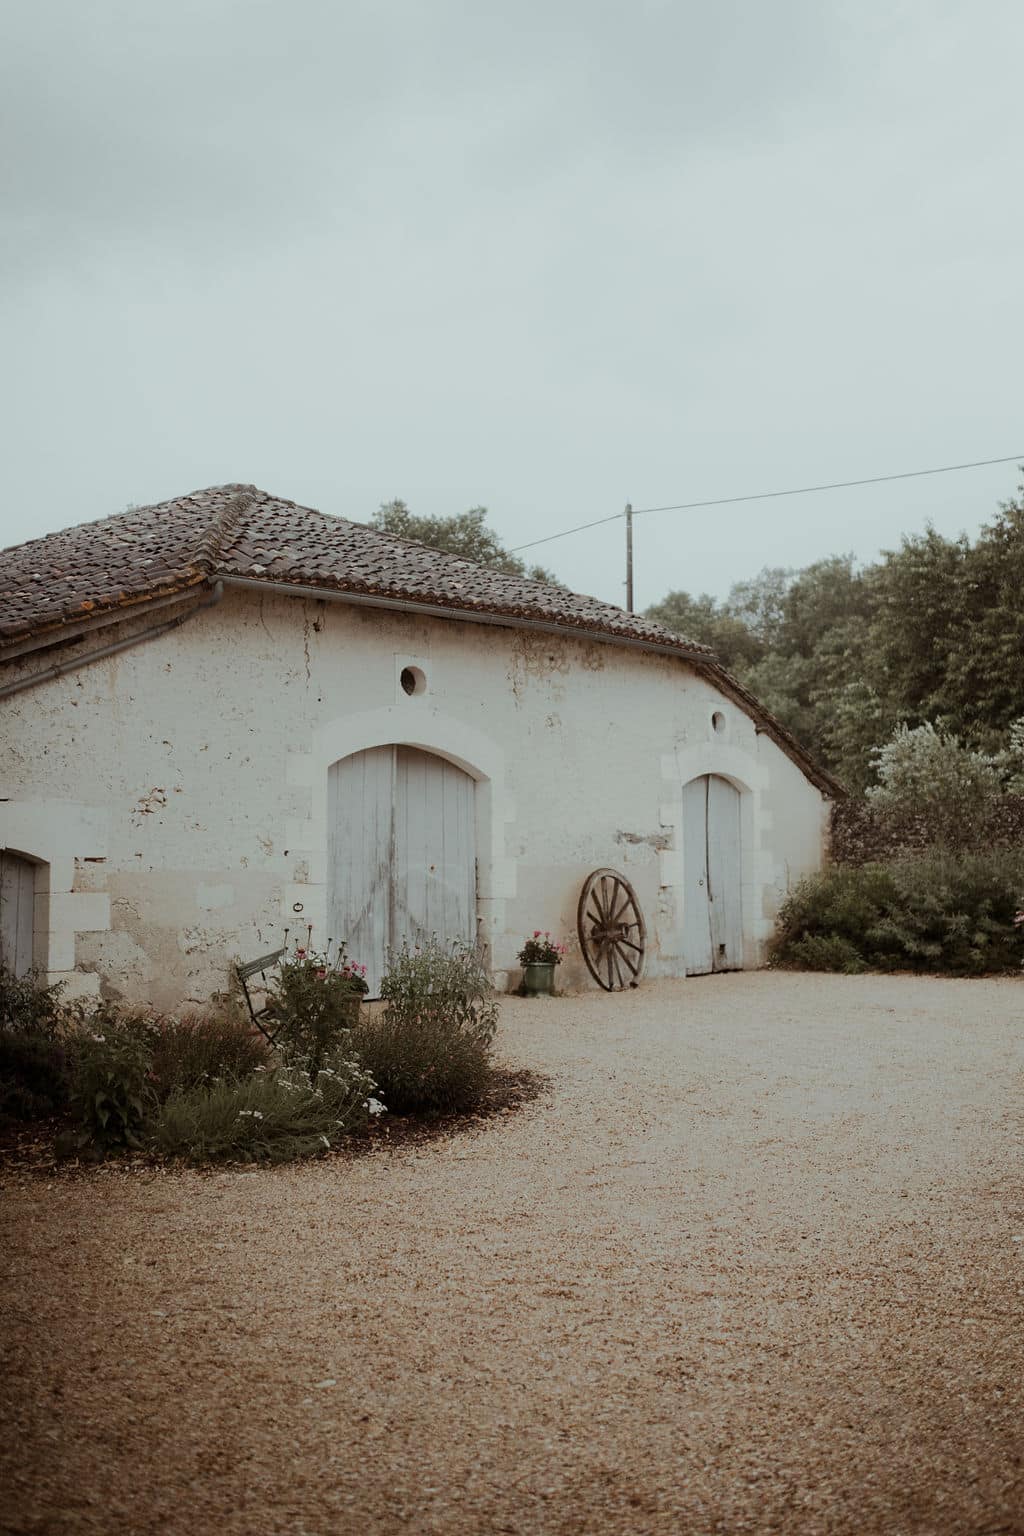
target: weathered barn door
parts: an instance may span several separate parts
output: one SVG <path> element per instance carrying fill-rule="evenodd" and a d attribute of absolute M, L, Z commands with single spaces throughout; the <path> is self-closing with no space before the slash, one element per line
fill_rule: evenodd
<path fill-rule="evenodd" d="M 704 775 L 683 786 L 684 899 L 684 952 L 687 974 L 694 975 L 742 968 L 743 958 L 740 822 L 740 795 L 733 785 L 717 775 Z"/>
<path fill-rule="evenodd" d="M 34 915 L 35 867 L 31 862 L 4 849 L 0 854 L 0 964 L 16 976 L 24 976 L 32 969 Z"/>
<path fill-rule="evenodd" d="M 332 765 L 329 775 L 329 936 L 346 941 L 349 958 L 366 965 L 371 997 L 378 994 L 388 949 L 418 943 L 434 934 L 444 941 L 476 942 L 476 874 L 473 778 L 446 760 L 408 746 L 386 746 L 361 752 Z"/>

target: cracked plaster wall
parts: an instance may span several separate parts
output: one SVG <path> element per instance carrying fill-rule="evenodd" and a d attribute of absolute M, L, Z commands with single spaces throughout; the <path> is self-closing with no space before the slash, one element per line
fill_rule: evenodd
<path fill-rule="evenodd" d="M 63 914 L 58 971 L 75 974 L 77 986 L 166 1006 L 202 1001 L 225 984 L 231 957 L 253 958 L 310 921 L 322 936 L 326 909 L 326 772 L 335 757 L 394 739 L 446 754 L 477 778 L 479 920 L 499 982 L 515 974 L 515 955 L 525 934 L 538 927 L 572 940 L 564 983 L 585 979 L 575 944 L 575 905 L 585 876 L 600 864 L 620 868 L 635 885 L 651 932 L 649 975 L 681 971 L 682 784 L 699 773 L 722 772 L 742 789 L 746 962 L 757 963 L 779 900 L 793 879 L 820 864 L 826 804 L 791 761 L 730 702 L 678 661 L 591 642 L 326 603 L 228 592 L 222 603 L 173 633 L 4 702 L 0 790 L 0 842 L 58 867 L 70 897 L 93 904 Z M 26 847 L 26 832 L 47 822 L 45 806 L 64 806 L 48 839 Z M 423 670 L 427 692 L 409 697 L 399 683 L 406 665 Z M 713 710 L 725 715 L 724 734 L 712 730 Z M 56 931 L 47 912 L 44 949 Z"/>

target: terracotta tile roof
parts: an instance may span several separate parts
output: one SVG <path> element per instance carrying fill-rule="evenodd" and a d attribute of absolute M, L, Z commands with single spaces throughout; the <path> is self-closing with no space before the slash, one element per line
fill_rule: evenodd
<path fill-rule="evenodd" d="M 96 617 L 108 611 L 137 604 L 202 583 L 207 578 L 210 531 L 219 529 L 225 510 L 237 502 L 240 488 L 228 486 L 186 496 L 161 505 L 134 509 L 95 522 L 79 525 L 11 548 L 0 554 L 0 646 Z"/>
<path fill-rule="evenodd" d="M 639 639 L 694 656 L 711 657 L 710 648 L 686 640 L 657 623 L 586 596 L 490 569 L 339 517 L 328 515 L 244 485 L 227 485 L 196 492 L 159 505 L 137 509 L 41 538 L 6 551 L 0 563 L 0 648 L 36 635 L 49 636 L 67 625 L 194 586 L 214 576 L 237 577 L 269 583 L 322 588 L 427 604 L 455 611 L 548 622 L 594 634 Z"/>
<path fill-rule="evenodd" d="M 842 787 L 758 701 L 720 666 L 710 648 L 688 640 L 650 620 L 589 597 L 494 570 L 359 524 L 268 495 L 252 486 L 228 484 L 78 526 L 8 549 L 0 557 L 0 660 L 110 621 L 120 611 L 145 607 L 223 577 L 283 588 L 335 590 L 387 602 L 409 602 L 506 623 L 519 619 L 555 625 L 597 637 L 637 641 L 680 656 L 738 704 L 827 795 L 843 795 Z"/>

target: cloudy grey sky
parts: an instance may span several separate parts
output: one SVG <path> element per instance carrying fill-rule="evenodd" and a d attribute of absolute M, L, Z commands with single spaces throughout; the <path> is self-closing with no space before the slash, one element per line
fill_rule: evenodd
<path fill-rule="evenodd" d="M 484 503 L 510 546 L 634 505 L 658 505 L 1024 452 L 1020 342 L 1024 318 L 1020 0 L 287 0 L 5 0 L 0 21 L 3 231 L 0 306 L 4 486 L 0 545 L 221 481 L 243 481 L 360 520 L 392 496 L 433 515 Z M 637 605 L 675 587 L 719 592 L 767 564 L 799 564 L 847 548 L 866 558 L 932 519 L 943 532 L 974 531 L 1017 486 L 1014 465 L 989 470 L 704 513 L 661 513 L 637 520 Z M 569 585 L 621 602 L 623 526 L 617 522 L 536 551 Z"/>

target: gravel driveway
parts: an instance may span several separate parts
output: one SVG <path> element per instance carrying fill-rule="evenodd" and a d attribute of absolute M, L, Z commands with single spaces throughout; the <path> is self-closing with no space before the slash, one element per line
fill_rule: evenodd
<path fill-rule="evenodd" d="M 508 1059 L 550 1073 L 551 1091 L 527 1107 L 454 1138 L 271 1173 L 10 1175 L 0 1191 L 5 1409 L 3 1531 L 320 1536 L 366 1532 L 533 1533 L 872 1532 L 1024 1532 L 1024 1195 L 1024 988 L 1014 980 L 975 982 L 756 974 L 648 984 L 637 994 L 507 1002 L 500 1045 Z"/>

